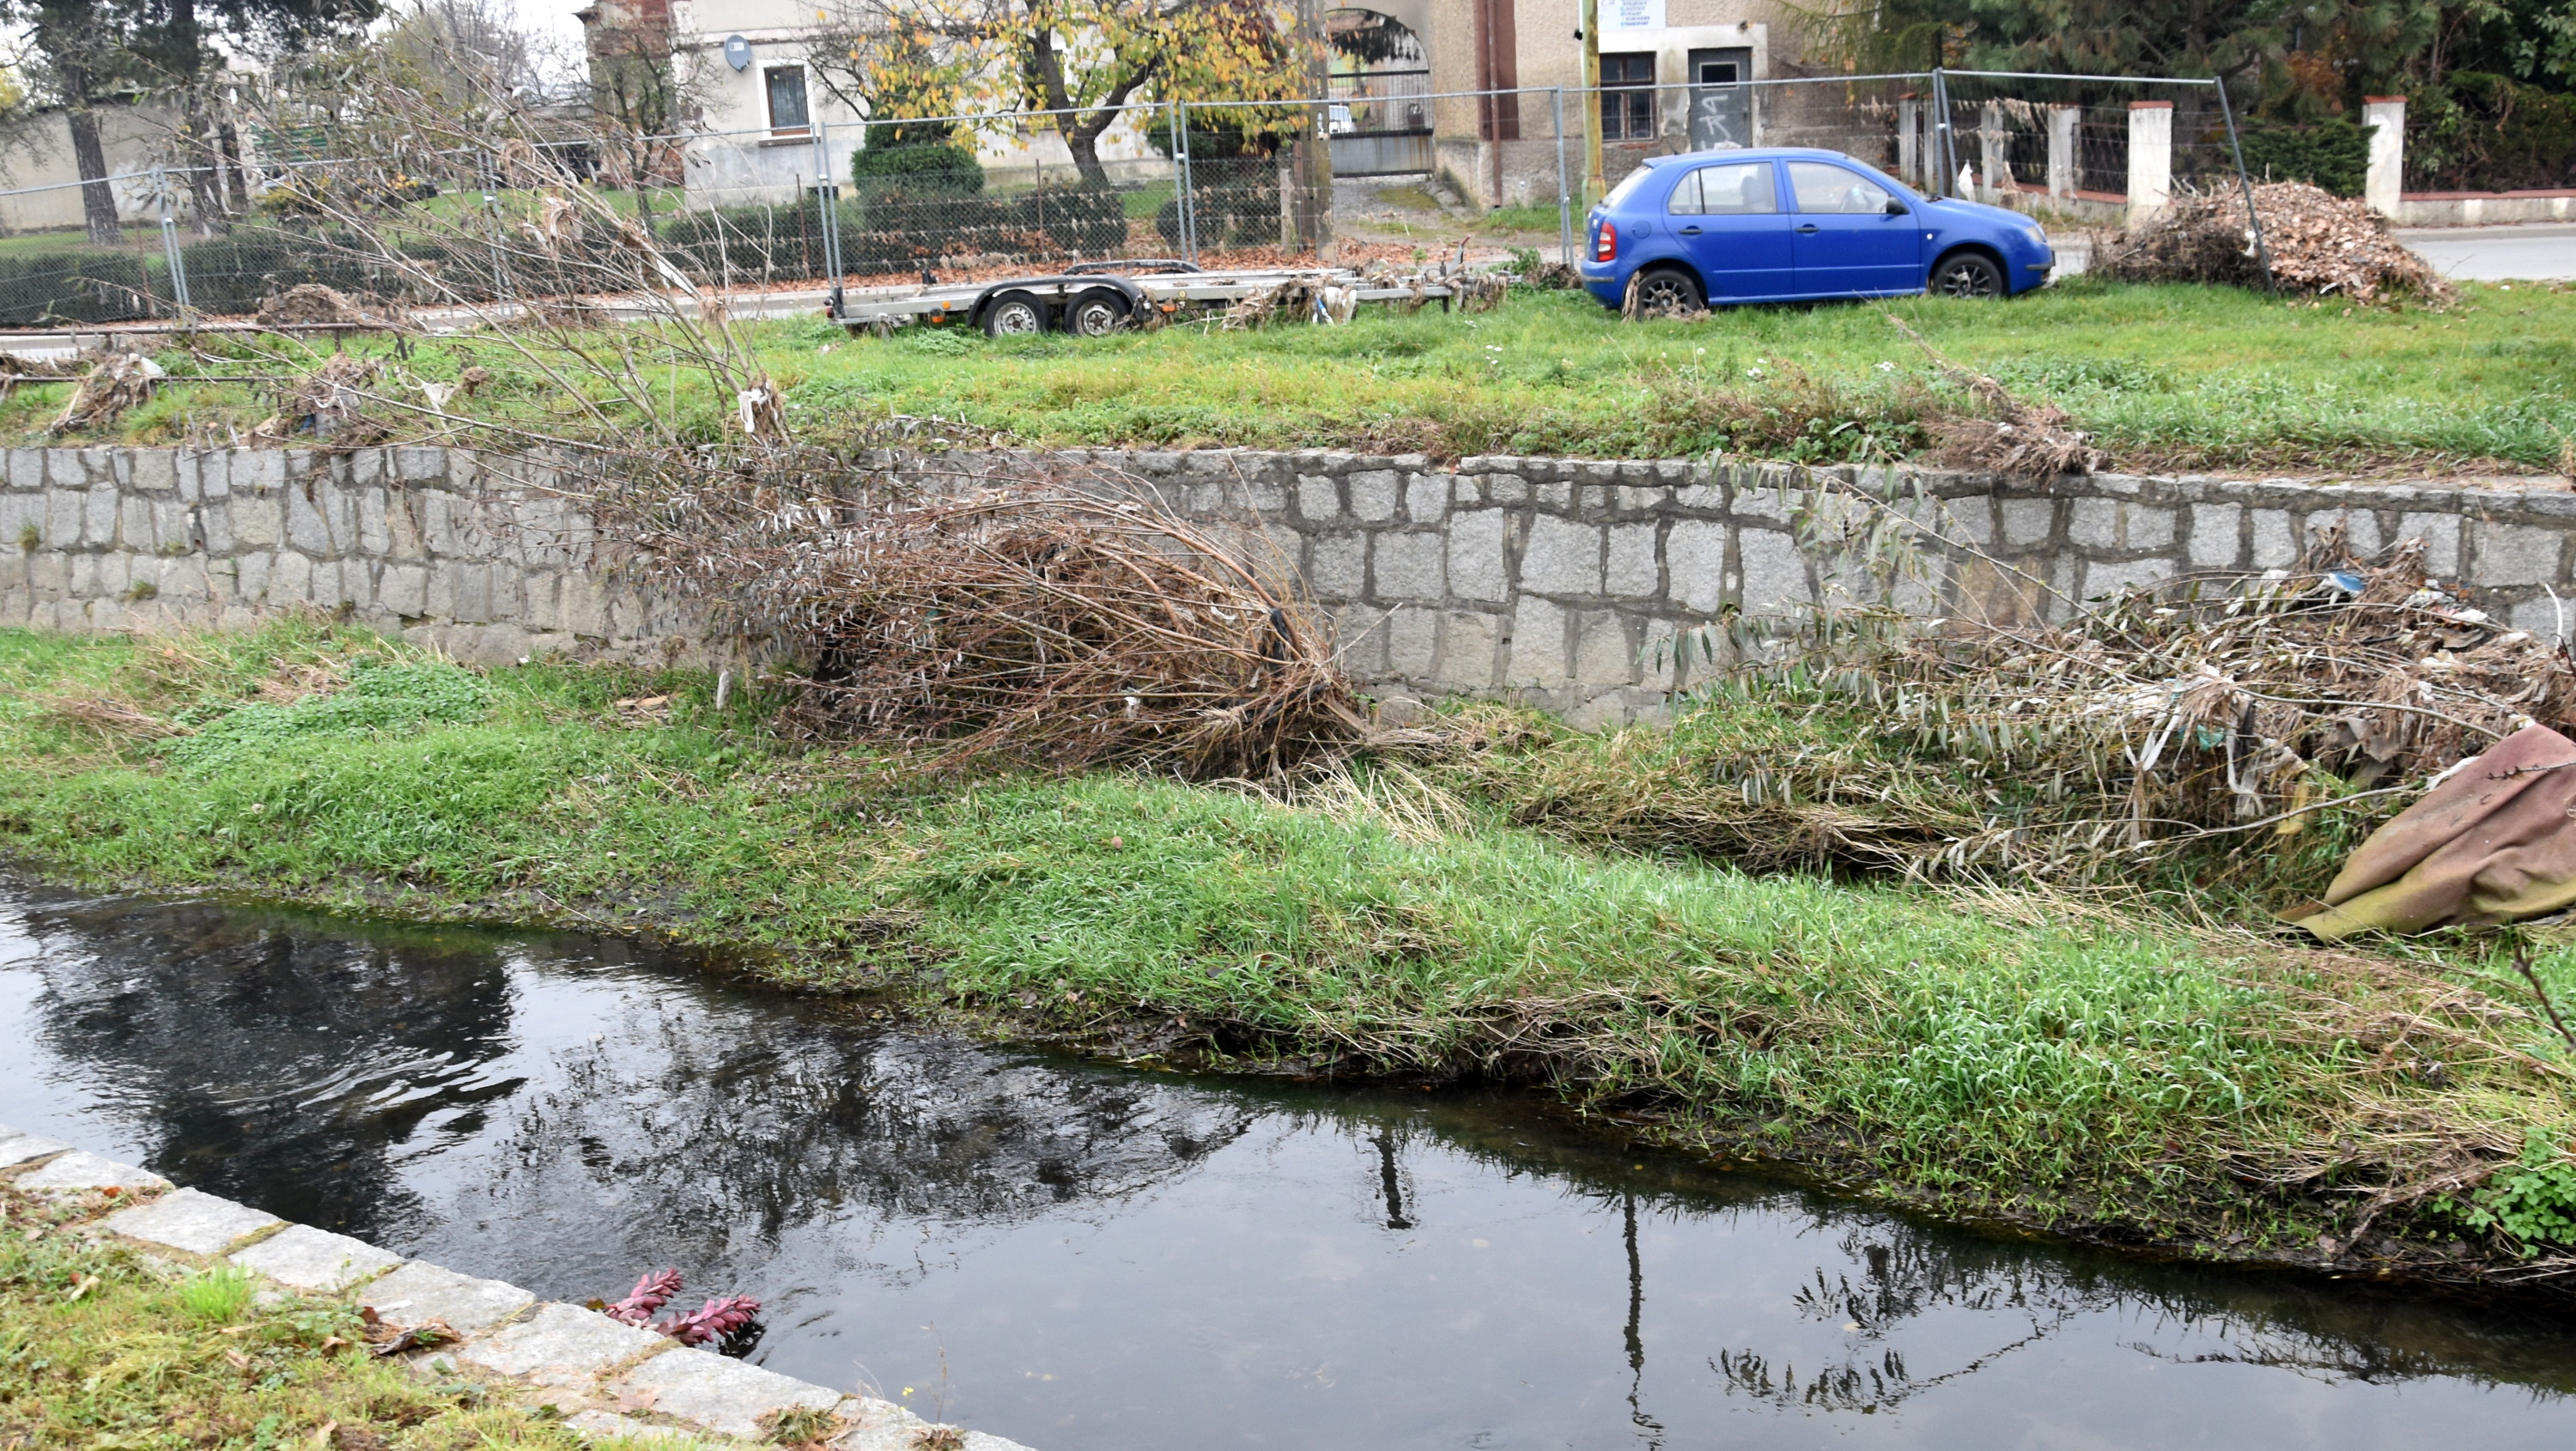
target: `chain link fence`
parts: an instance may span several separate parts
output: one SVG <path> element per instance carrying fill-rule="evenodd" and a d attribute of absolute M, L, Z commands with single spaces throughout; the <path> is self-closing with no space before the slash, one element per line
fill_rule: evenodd
<path fill-rule="evenodd" d="M 1946 72 L 1668 84 L 1610 78 L 1600 87 L 1435 93 L 1425 72 L 1345 77 L 1317 102 L 1202 102 L 637 138 L 569 133 L 546 140 L 542 169 L 499 151 L 357 161 L 332 159 L 327 136 L 269 149 L 221 187 L 179 168 L 0 193 L 0 326 L 25 328 L 251 314 L 301 283 L 400 302 L 532 300 L 598 290 L 582 259 L 643 236 L 690 282 L 731 292 L 804 291 L 1045 271 L 1098 261 L 1173 259 L 1208 267 L 1292 265 L 1325 236 L 1344 265 L 1474 250 L 1575 258 L 1582 211 L 1648 157 L 1735 146 L 1811 147 L 1849 154 L 1932 196 L 1967 196 L 2074 225 L 2118 225 L 2186 187 L 2242 184 L 2232 112 L 2210 82 Z M 541 179 L 587 186 L 619 214 L 622 237 L 558 234 Z M 1328 150 L 1328 174 L 1301 153 Z"/>

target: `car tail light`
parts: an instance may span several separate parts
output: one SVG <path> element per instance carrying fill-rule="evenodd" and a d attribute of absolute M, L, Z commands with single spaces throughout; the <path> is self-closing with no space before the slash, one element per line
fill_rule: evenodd
<path fill-rule="evenodd" d="M 1617 235 L 1614 223 L 1603 221 L 1596 232 L 1593 260 L 1597 262 L 1611 262 L 1617 258 Z"/>

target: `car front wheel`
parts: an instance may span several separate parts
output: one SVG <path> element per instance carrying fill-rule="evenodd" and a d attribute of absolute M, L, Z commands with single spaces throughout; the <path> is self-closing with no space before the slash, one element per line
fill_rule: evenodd
<path fill-rule="evenodd" d="M 1959 253 L 1943 259 L 1936 267 L 1931 277 L 1929 291 L 1936 296 L 1973 300 L 1993 299 L 2003 295 L 2005 282 L 2001 268 L 1991 259 L 1979 253 Z"/>

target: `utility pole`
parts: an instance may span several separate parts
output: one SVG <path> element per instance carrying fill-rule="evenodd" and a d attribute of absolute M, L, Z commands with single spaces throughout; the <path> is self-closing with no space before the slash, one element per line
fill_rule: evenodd
<path fill-rule="evenodd" d="M 1585 144 L 1585 183 L 1584 200 L 1587 206 L 1607 193 L 1604 172 L 1600 93 L 1601 76 L 1599 30 L 1599 0 L 1583 0 L 1581 14 L 1583 108 Z"/>
<path fill-rule="evenodd" d="M 1329 138 L 1330 104 L 1330 52 L 1323 14 L 1325 0 L 1297 0 L 1297 37 L 1305 52 L 1306 93 L 1315 98 L 1312 113 L 1292 151 L 1292 170 L 1298 195 L 1292 201 L 1297 248 L 1314 252 L 1320 262 L 1331 241 L 1333 177 Z"/>

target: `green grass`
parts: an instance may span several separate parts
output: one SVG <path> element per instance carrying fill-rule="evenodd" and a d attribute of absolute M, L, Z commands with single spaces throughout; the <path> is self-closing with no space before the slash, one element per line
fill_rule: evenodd
<path fill-rule="evenodd" d="M 2239 1245 L 2227 1251 L 2295 1255 L 2391 1185 L 2401 1192 L 2377 1223 L 2417 1246 L 2461 1227 L 2407 1194 L 2459 1156 L 2510 1164 L 2533 1129 L 2561 1144 L 2576 1126 L 2565 1052 L 2480 961 L 2435 973 L 1999 895 L 1975 898 L 1581 849 L 1467 802 L 1442 830 L 1367 803 L 1368 772 L 1327 811 L 1131 775 L 931 782 L 864 750 L 795 747 L 765 730 L 770 702 L 741 694 L 719 715 L 703 677 L 539 665 L 478 676 L 344 630 L 278 624 L 253 637 L 138 643 L 0 634 L 0 841 L 30 865 L 90 881 L 241 889 L 363 911 L 576 923 L 752 949 L 755 970 L 798 989 L 894 991 L 992 1030 L 1068 1040 L 1127 1058 L 1282 1071 L 1496 1077 L 1544 1082 L 1575 1105 L 1708 1152 L 1803 1162 L 1822 1175 L 1953 1211 Z M 668 694 L 670 718 L 638 723 L 617 699 Z M 2460 983 L 2498 1000 L 2466 1008 Z"/>
<path fill-rule="evenodd" d="M 2138 468 L 2437 469 L 2479 459 L 2553 470 L 2576 450 L 2576 288 L 2469 286 L 2453 311 L 2294 306 L 2235 289 L 2095 284 L 2078 279 L 2005 304 L 1929 300 L 1737 309 L 1700 322 L 1624 325 L 1581 293 L 1516 294 L 1494 315 L 1367 313 L 1354 326 L 1215 333 L 1191 327 L 1084 342 L 1056 336 L 996 341 L 962 330 L 909 329 L 889 341 L 853 340 L 819 319 L 758 325 L 753 334 L 800 430 L 822 441 L 887 412 L 937 416 L 1046 445 L 1238 446 L 1629 457 L 1695 456 L 1711 450 L 1825 461 L 1911 455 L 1927 446 L 1926 423 L 1963 405 L 1961 395 L 1887 319 L 1900 316 L 1950 358 L 2066 408 L 2125 466 Z M 265 391 L 211 385 L 167 388 L 120 424 L 121 437 L 156 442 L 249 429 L 274 406 Z M 566 427 L 557 395 L 488 340 L 464 339 L 416 350 L 408 371 L 437 378 L 478 360 L 503 376 L 474 403 L 486 416 Z M 65 385 L 22 387 L 0 407 L 0 431 L 30 437 L 62 407 Z M 732 401 L 682 377 L 678 408 L 710 438 Z M 172 370 L 239 371 L 234 361 L 165 356 Z"/>
<path fill-rule="evenodd" d="M 552 1417 L 482 1383 L 399 1368 L 366 1354 L 356 1308 L 344 1299 L 296 1297 L 256 1306 L 238 1273 L 191 1272 L 59 1232 L 60 1211 L 0 1192 L 0 1447 L 132 1451 L 303 1451 L 307 1448 L 369 1446 L 391 1451 L 576 1451 L 588 1444 Z"/>

